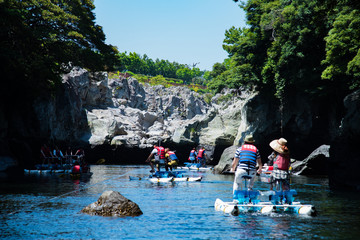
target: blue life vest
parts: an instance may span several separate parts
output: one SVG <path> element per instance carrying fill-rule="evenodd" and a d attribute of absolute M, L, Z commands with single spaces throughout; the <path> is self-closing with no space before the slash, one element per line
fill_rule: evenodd
<path fill-rule="evenodd" d="M 178 159 L 174 152 L 170 151 L 168 151 L 169 157 L 171 160 L 176 160 L 174 161 L 178 160 Z"/>
<path fill-rule="evenodd" d="M 256 168 L 257 150 L 257 149 L 254 145 L 250 144 L 244 144 L 241 149 L 241 151 L 239 157 L 239 162 L 238 164 L 239 168 L 255 170 Z"/>

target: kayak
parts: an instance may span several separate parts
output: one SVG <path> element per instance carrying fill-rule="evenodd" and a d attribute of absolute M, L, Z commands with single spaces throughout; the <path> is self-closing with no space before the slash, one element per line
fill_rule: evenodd
<path fill-rule="evenodd" d="M 258 191 L 253 191 L 241 190 L 239 191 L 235 191 L 232 202 L 225 202 L 218 198 L 215 202 L 214 206 L 216 211 L 221 211 L 227 214 L 232 214 L 230 215 L 236 216 L 241 213 L 252 212 L 263 213 L 263 214 L 275 212 L 278 213 L 292 213 L 312 216 L 316 214 L 315 206 L 311 205 L 304 205 L 299 202 L 294 202 L 294 195 L 296 195 L 296 190 L 280 191 L 266 191 L 262 192 Z"/>

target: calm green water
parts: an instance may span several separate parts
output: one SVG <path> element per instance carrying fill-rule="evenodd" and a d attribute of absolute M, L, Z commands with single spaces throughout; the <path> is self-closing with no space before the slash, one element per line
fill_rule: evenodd
<path fill-rule="evenodd" d="M 68 178 L 28 178 L 14 182 L 2 182 L 0 198 L 0 239 L 7 239 L 265 239 L 360 239 L 360 196 L 356 194 L 333 193 L 329 191 L 327 178 L 321 177 L 315 177 L 293 176 L 292 181 L 292 188 L 296 189 L 298 193 L 297 200 L 305 204 L 314 204 L 319 214 L 315 217 L 301 216 L 290 214 L 273 214 L 269 215 L 251 214 L 245 214 L 238 216 L 229 216 L 214 210 L 214 203 L 217 197 L 227 201 L 231 200 L 233 176 L 214 175 L 210 172 L 206 173 L 188 173 L 193 176 L 203 176 L 203 182 L 154 184 L 147 181 L 130 181 L 128 176 L 147 176 L 149 172 L 149 166 L 113 166 L 92 166 L 93 175 L 89 179 L 75 180 Z M 81 209 L 98 199 L 101 194 L 107 190 L 117 191 L 139 205 L 144 214 L 138 217 L 115 218 L 111 217 L 90 216 L 80 213 Z M 257 181 L 255 188 L 266 190 L 268 185 Z"/>

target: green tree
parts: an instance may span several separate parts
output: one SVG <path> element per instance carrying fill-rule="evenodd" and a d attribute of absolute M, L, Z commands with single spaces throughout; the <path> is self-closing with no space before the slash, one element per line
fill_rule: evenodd
<path fill-rule="evenodd" d="M 333 24 L 333 26 L 325 40 L 326 40 L 326 57 L 323 63 L 326 67 L 322 74 L 323 79 L 329 82 L 345 85 L 351 89 L 360 88 L 360 10 L 346 6 L 340 11 Z"/>
<path fill-rule="evenodd" d="M 337 93 L 341 98 L 352 89 L 359 88 L 360 65 L 359 38 L 360 34 L 359 13 L 360 5 L 359 1 L 311 0 L 249 0 L 238 5 L 246 12 L 247 28 L 237 28 L 233 27 L 226 31 L 223 47 L 229 54 L 229 58 L 222 65 L 216 64 L 211 74 L 213 78 L 207 86 L 218 91 L 223 87 L 255 86 L 259 89 L 269 90 L 281 99 L 298 91 L 307 93 L 316 98 Z"/>
<path fill-rule="evenodd" d="M 194 72 L 190 69 L 186 67 L 184 68 L 178 69 L 176 72 L 176 77 L 180 79 L 183 79 L 185 83 L 189 83 L 194 76 Z"/>
<path fill-rule="evenodd" d="M 60 82 L 60 74 L 66 72 L 73 66 L 79 66 L 88 68 L 92 70 L 110 70 L 116 62 L 115 55 L 117 51 L 115 47 L 105 44 L 105 36 L 101 27 L 95 24 L 93 11 L 94 7 L 92 0 L 68 0 L 64 1 L 48 0 L 40 0 L 36 1 L 30 0 L 6 0 L 0 2 L 0 10 L 1 42 L 0 46 L 1 66 L 1 71 L 7 87 L 1 89 L 1 96 L 5 98 L 12 97 L 16 90 L 17 96 L 28 96 L 40 89 L 52 87 Z"/>

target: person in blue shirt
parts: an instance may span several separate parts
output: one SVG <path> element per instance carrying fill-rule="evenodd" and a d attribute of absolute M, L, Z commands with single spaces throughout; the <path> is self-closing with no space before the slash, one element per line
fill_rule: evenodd
<path fill-rule="evenodd" d="M 256 172 L 261 173 L 262 165 L 261 157 L 259 151 L 255 145 L 254 146 L 255 141 L 252 135 L 247 135 L 242 146 L 237 149 L 232 164 L 231 172 L 235 172 L 235 175 L 233 187 L 233 194 L 237 190 L 243 190 L 244 177 L 250 178 L 250 182 L 247 190 L 252 190 L 253 185 L 255 180 Z M 258 164 L 258 170 L 255 169 Z"/>

